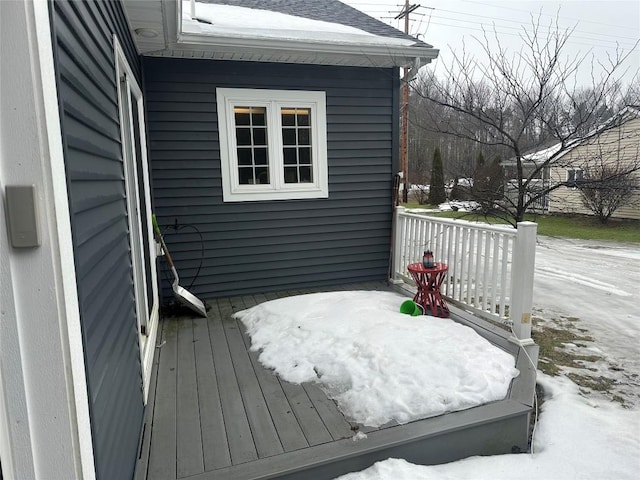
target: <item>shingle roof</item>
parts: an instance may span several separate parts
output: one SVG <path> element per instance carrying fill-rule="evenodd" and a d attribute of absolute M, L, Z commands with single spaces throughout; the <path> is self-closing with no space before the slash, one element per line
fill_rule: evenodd
<path fill-rule="evenodd" d="M 372 34 L 384 37 L 408 39 L 414 41 L 417 46 L 427 47 L 431 48 L 432 46 L 402 32 L 356 9 L 337 0 L 197 0 L 203 3 L 218 4 L 265 10 L 316 20 L 340 24 L 360 29 Z"/>

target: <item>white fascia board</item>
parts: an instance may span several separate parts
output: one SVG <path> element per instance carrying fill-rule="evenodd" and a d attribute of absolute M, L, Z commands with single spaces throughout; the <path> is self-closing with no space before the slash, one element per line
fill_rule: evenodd
<path fill-rule="evenodd" d="M 414 46 L 352 44 L 326 43 L 296 40 L 245 38 L 240 37 L 234 38 L 210 35 L 186 34 L 178 34 L 177 42 L 173 47 L 179 50 L 199 50 L 215 48 L 227 52 L 233 52 L 244 53 L 251 52 L 255 54 L 262 53 L 266 55 L 276 52 L 284 54 L 293 54 L 297 55 L 304 53 L 311 55 L 328 55 L 361 57 L 365 56 L 370 59 L 371 66 L 395 66 L 404 67 L 414 65 L 416 58 L 420 59 L 422 65 L 429 63 L 438 56 L 439 50 L 434 48 Z"/>

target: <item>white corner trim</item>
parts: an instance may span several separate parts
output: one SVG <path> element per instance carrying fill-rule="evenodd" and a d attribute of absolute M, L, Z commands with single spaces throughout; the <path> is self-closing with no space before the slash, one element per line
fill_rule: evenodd
<path fill-rule="evenodd" d="M 40 248 L 14 249 L 5 243 L 4 220 L 0 229 L 3 238 L 0 247 L 2 266 L 2 322 L 0 326 L 1 412 L 0 446 L 5 478 L 67 478 L 95 480 L 95 472 L 83 349 L 71 233 L 49 14 L 50 3 L 45 0 L 35 0 L 28 2 L 1 2 L 3 71 L 2 75 L 3 129 L 0 133 L 0 175 L 3 185 L 34 184 L 36 189 L 42 240 Z"/>
<path fill-rule="evenodd" d="M 45 0 L 36 0 L 37 4 L 34 10 L 41 81 L 42 85 L 44 117 L 48 143 L 51 189 L 49 193 L 55 209 L 55 220 L 50 227 L 57 235 L 57 247 L 59 252 L 57 276 L 61 282 L 61 290 L 63 298 L 59 299 L 61 326 L 66 326 L 68 339 L 67 353 L 71 368 L 71 373 L 75 403 L 75 415 L 71 412 L 75 419 L 78 444 L 75 446 L 79 455 L 83 480 L 95 480 L 95 467 L 87 385 L 83 341 L 81 327 L 74 254 L 71 232 L 70 215 L 58 100 L 49 17 L 49 3 Z M 74 410 L 72 405 L 69 410 Z"/>

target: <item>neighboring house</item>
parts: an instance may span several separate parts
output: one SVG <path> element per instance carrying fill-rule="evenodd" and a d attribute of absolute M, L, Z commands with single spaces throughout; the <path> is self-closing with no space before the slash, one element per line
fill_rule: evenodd
<path fill-rule="evenodd" d="M 589 140 L 579 143 L 559 156 L 553 163 L 549 170 L 549 178 L 553 185 L 562 184 L 559 188 L 553 190 L 550 195 L 549 211 L 553 213 L 564 213 L 593 215 L 593 212 L 583 205 L 582 196 L 578 187 L 589 171 L 593 172 L 605 166 L 616 166 L 624 170 L 635 170 L 631 175 L 637 181 L 637 188 L 631 196 L 630 201 L 616 210 L 611 217 L 617 218 L 640 219 L 640 110 L 636 107 L 627 107 L 599 129 L 588 136 Z"/>
<path fill-rule="evenodd" d="M 550 158 L 560 150 L 561 145 L 557 143 L 541 149 L 537 149 L 528 153 L 524 154 L 521 160 L 522 164 L 522 174 L 524 179 L 531 178 L 525 201 L 527 201 L 539 192 L 547 189 L 549 185 L 549 166 L 543 166 Z M 510 159 L 502 161 L 501 165 L 504 169 L 506 182 L 505 195 L 512 203 L 517 203 L 518 192 L 517 169 L 517 164 L 515 157 Z M 549 198 L 547 194 L 536 199 L 529 208 L 530 211 L 543 212 L 547 212 L 549 208 Z"/>
<path fill-rule="evenodd" d="M 151 210 L 157 213 L 183 277 L 201 297 L 387 278 L 392 208 L 392 172 L 398 171 L 399 67 L 409 67 L 411 75 L 438 54 L 433 48 L 335 1 L 294 0 L 274 2 L 222 1 L 201 11 L 214 25 L 190 19 L 190 4 L 169 0 L 77 2 L 35 0 L 31 2 L 0 2 L 0 42 L 2 51 L 0 183 L 3 193 L 2 226 L 8 215 L 12 228 L 3 228 L 0 252 L 2 319 L 0 326 L 0 461 L 4 478 L 124 479 L 133 476 L 158 328 L 159 300 L 156 252 L 150 221 Z M 11 196 L 7 187 L 34 185 Z M 278 12 L 251 9 L 267 5 Z M 260 30 L 251 20 L 260 18 Z"/>

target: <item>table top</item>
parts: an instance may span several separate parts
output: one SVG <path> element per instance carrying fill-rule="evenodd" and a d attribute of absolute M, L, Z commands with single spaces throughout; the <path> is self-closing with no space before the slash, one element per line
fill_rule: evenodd
<path fill-rule="evenodd" d="M 435 262 L 433 268 L 425 268 L 421 261 L 416 263 L 408 264 L 407 268 L 410 272 L 421 273 L 434 273 L 443 272 L 448 270 L 448 264 L 440 262 Z"/>

